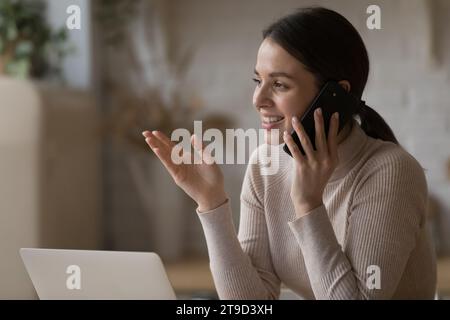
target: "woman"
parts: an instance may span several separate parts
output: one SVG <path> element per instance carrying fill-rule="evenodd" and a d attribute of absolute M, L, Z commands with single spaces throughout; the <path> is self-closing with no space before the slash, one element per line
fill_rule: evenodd
<path fill-rule="evenodd" d="M 422 168 L 416 160 L 399 145 L 392 131 L 379 114 L 364 104 L 352 120 L 338 133 L 338 117 L 333 117 L 326 137 L 321 112 L 315 113 L 316 150 L 312 146 L 297 117 L 302 115 L 325 82 L 333 79 L 356 97 L 361 98 L 369 73 L 368 55 L 361 37 L 352 25 L 340 14 L 324 8 L 314 7 L 299 10 L 277 21 L 263 32 L 263 41 L 258 52 L 255 73 L 256 86 L 253 102 L 266 130 L 280 129 L 280 137 L 288 146 L 293 158 L 281 151 L 279 171 L 273 175 L 262 175 L 258 164 L 248 166 L 242 188 L 239 232 L 236 234 L 221 172 L 217 165 L 175 165 L 170 158 L 173 143 L 160 132 L 143 132 L 146 141 L 169 171 L 177 184 L 198 203 L 197 210 L 207 241 L 211 270 L 220 299 L 275 299 L 279 298 L 281 282 L 305 299 L 432 299 L 435 293 L 436 273 L 434 253 L 427 234 L 426 210 L 427 202 L 427 184 Z M 303 156 L 288 133 L 294 128 L 306 152 Z M 201 153 L 202 144 L 193 137 L 194 148 Z"/>

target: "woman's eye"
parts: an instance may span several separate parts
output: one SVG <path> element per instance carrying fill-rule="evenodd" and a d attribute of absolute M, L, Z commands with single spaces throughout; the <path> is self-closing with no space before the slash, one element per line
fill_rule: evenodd
<path fill-rule="evenodd" d="M 279 89 L 288 89 L 288 87 L 281 83 L 277 81 L 277 82 L 274 83 L 274 87 L 278 88 Z M 254 78 L 252 80 L 258 85 L 262 84 L 260 83 L 262 82 L 258 79 Z"/>
<path fill-rule="evenodd" d="M 281 83 L 279 82 L 275 82 L 275 87 L 283 89 L 287 89 L 287 87 Z"/>
<path fill-rule="evenodd" d="M 260 80 L 259 80 L 255 78 L 251 79 L 257 84 L 259 85 L 260 84 Z"/>

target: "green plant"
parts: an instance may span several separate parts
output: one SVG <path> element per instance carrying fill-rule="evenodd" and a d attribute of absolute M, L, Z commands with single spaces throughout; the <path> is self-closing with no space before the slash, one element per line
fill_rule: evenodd
<path fill-rule="evenodd" d="M 141 0 L 97 0 L 94 5 L 95 11 L 95 17 L 96 19 L 102 27 L 102 37 L 106 45 L 113 46 L 121 46 L 127 36 L 127 28 L 129 24 L 136 16 L 139 5 Z"/>
<path fill-rule="evenodd" d="M 66 46 L 67 38 L 67 34 L 64 28 L 55 31 L 50 28 L 45 18 L 45 12 L 46 8 L 45 3 L 41 0 L 0 0 L 0 73 L 4 73 L 12 76 L 24 78 L 28 77 L 39 78 L 46 76 L 60 76 L 60 69 L 61 63 L 65 56 L 70 53 L 71 49 Z"/>

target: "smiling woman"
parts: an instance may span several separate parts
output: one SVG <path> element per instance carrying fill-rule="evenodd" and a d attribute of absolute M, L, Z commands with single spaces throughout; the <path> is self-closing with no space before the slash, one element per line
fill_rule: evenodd
<path fill-rule="evenodd" d="M 264 165 L 256 159 L 258 152 L 274 143 L 270 137 L 253 155 L 245 175 L 241 195 L 241 214 L 238 234 L 234 227 L 230 205 L 223 183 L 223 176 L 217 164 L 186 165 L 174 163 L 170 157 L 174 144 L 160 132 L 144 132 L 146 141 L 168 170 L 178 185 L 198 203 L 197 211 L 207 242 L 211 269 L 220 299 L 279 299 L 281 283 L 305 299 L 433 299 L 436 286 L 436 268 L 434 252 L 427 233 L 427 184 L 422 167 L 410 154 L 399 145 L 391 129 L 377 112 L 363 103 L 343 130 L 339 131 L 339 115 L 335 113 L 326 136 L 323 115 L 318 108 L 314 115 L 316 151 L 298 118 L 305 112 L 323 85 L 329 81 L 336 81 L 348 92 L 361 99 L 369 72 L 368 54 L 360 36 L 354 27 L 339 13 L 319 7 L 301 9 L 275 22 L 263 32 L 263 39 L 257 55 L 253 103 L 261 118 L 265 131 L 279 131 L 294 158 L 280 152 L 278 171 L 270 175 L 262 175 Z M 290 136 L 282 132 L 295 130 L 305 151 L 303 156 Z M 206 150 L 193 139 L 194 146 L 200 154 Z M 350 106 L 341 105 L 339 111 L 343 111 Z"/>
<path fill-rule="evenodd" d="M 315 84 L 314 76 L 309 72 L 305 68 L 302 64 L 268 36 L 262 43 L 258 52 L 255 70 L 255 77 L 256 87 L 253 98 L 253 103 L 259 112 L 262 118 L 262 127 L 267 130 L 276 129 L 280 129 L 280 141 L 282 141 L 282 137 L 283 131 L 292 131 L 292 120 L 294 116 L 298 116 L 302 114 L 317 93 L 318 89 Z M 278 118 L 277 122 L 268 121 L 268 118 Z"/>

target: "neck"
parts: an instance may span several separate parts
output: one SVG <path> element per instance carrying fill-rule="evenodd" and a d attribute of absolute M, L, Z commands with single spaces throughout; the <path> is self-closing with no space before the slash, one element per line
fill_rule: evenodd
<path fill-rule="evenodd" d="M 341 131 L 338 135 L 337 139 L 338 143 L 339 144 L 347 138 L 350 133 L 353 126 L 353 121 L 349 121 L 349 122 Z"/>

